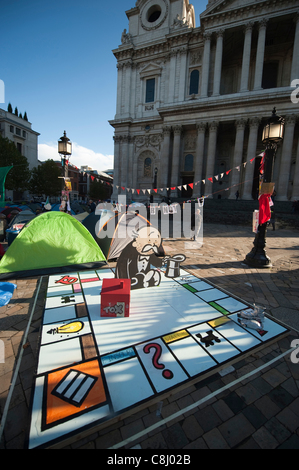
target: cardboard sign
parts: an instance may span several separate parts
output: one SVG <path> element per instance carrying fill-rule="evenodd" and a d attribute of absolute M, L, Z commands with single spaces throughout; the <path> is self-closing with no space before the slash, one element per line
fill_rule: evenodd
<path fill-rule="evenodd" d="M 274 182 L 265 183 L 263 182 L 261 186 L 261 190 L 260 194 L 268 194 L 272 195 L 274 190 L 275 184 Z"/>

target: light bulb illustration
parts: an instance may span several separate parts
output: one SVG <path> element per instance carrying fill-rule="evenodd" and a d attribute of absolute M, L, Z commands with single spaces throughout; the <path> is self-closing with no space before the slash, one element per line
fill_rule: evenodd
<path fill-rule="evenodd" d="M 58 327 L 57 328 L 53 328 L 46 332 L 49 334 L 54 334 L 52 335 L 59 334 L 69 334 L 76 333 L 80 331 L 84 328 L 84 323 L 80 321 L 74 321 Z"/>

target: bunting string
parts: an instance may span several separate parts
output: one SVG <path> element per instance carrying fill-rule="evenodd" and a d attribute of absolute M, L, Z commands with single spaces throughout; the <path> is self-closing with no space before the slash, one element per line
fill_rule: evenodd
<path fill-rule="evenodd" d="M 195 182 L 177 186 L 171 187 L 158 188 L 140 189 L 130 188 L 112 184 L 114 186 L 118 189 L 120 188 L 124 191 L 135 193 L 135 192 L 139 195 L 140 193 L 145 195 L 146 193 L 151 194 L 153 190 L 155 193 L 160 192 L 166 191 L 166 192 L 170 191 L 174 191 L 177 189 L 182 190 L 183 187 L 186 191 L 188 186 L 192 189 L 201 182 L 206 185 L 206 178 Z M 241 171 L 241 165 L 244 169 L 248 163 L 252 164 L 257 157 L 255 157 L 246 162 L 244 162 L 240 165 L 226 171 L 217 175 L 212 176 L 207 178 L 207 180 L 211 182 L 218 181 L 224 177 L 224 175 L 228 175 L 233 170 Z M 231 188 L 226 188 L 216 192 L 225 191 L 223 190 L 228 190 Z M 263 156 L 265 152 L 263 152 L 257 156 Z M 236 186 L 235 184 L 231 187 Z M 204 196 L 207 197 L 209 196 Z"/>
<path fill-rule="evenodd" d="M 194 182 L 176 186 L 172 187 L 154 188 L 142 189 L 132 188 L 126 187 L 105 181 L 100 176 L 96 175 L 92 175 L 84 171 L 80 170 L 78 171 L 84 175 L 87 174 L 90 178 L 92 182 L 96 181 L 105 184 L 109 185 L 118 189 L 120 188 L 124 191 L 130 193 L 139 195 L 141 194 L 145 195 L 146 193 L 151 194 L 153 190 L 157 195 L 158 191 L 162 194 L 165 190 L 168 194 L 169 191 L 174 191 L 178 188 L 181 192 L 183 187 L 183 189 L 187 190 L 188 186 L 192 189 L 194 189 L 194 186 L 198 185 L 199 183 L 206 184 L 207 180 L 212 183 L 220 180 L 224 177 L 224 175 L 228 176 L 230 172 L 234 170 L 241 171 L 241 165 L 245 170 L 246 164 L 252 164 L 257 157 L 257 156 L 247 161 L 242 163 L 242 164 L 216 175 Z M 232 186 L 228 188 L 222 189 L 208 195 L 210 196 L 219 192 L 226 191 L 237 185 L 245 183 L 245 180 L 243 183 L 239 183 Z M 258 155 L 264 158 L 264 151 Z M 75 165 L 71 165 L 75 168 L 78 169 Z M 204 197 L 208 197 L 207 195 Z"/>

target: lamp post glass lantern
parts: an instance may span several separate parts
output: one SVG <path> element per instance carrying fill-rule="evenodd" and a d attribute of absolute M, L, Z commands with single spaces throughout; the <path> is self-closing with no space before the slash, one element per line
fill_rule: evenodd
<path fill-rule="evenodd" d="M 284 126 L 285 122 L 283 118 L 276 115 L 276 110 L 274 106 L 272 113 L 272 116 L 268 119 L 266 124 L 263 129 L 262 138 L 262 142 L 266 146 L 264 154 L 264 163 L 263 178 L 260 197 L 263 196 L 264 202 L 266 198 L 266 204 L 269 203 L 266 195 L 273 195 L 274 183 L 271 182 L 272 180 L 274 161 L 278 144 L 283 140 L 284 134 Z M 272 266 L 271 260 L 267 255 L 265 250 L 266 244 L 266 234 L 268 220 L 264 223 L 259 224 L 251 252 L 247 254 L 244 262 L 250 266 L 263 268 Z M 261 197 L 259 200 L 259 206 L 261 203 Z"/>
<path fill-rule="evenodd" d="M 69 181 L 68 174 L 68 166 L 67 159 L 71 155 L 72 151 L 72 145 L 69 138 L 66 135 L 66 130 L 63 135 L 58 142 L 58 152 L 61 156 L 62 184 L 61 203 L 60 208 L 61 211 L 65 212 L 71 208 L 68 209 L 69 203 L 69 192 L 67 184 L 67 181 Z"/>
<path fill-rule="evenodd" d="M 71 155 L 72 151 L 72 145 L 69 138 L 66 135 L 66 131 L 64 131 L 64 135 L 60 138 L 60 141 L 58 141 L 58 153 L 64 155 L 64 156 L 68 155 Z"/>

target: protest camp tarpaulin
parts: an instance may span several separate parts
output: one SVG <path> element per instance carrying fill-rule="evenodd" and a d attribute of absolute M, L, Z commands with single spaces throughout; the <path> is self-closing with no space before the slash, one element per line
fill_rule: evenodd
<path fill-rule="evenodd" d="M 0 167 L 0 206 L 3 207 L 4 207 L 5 201 L 5 183 L 6 177 L 11 168 L 13 168 L 13 166 L 8 166 L 6 167 Z"/>

